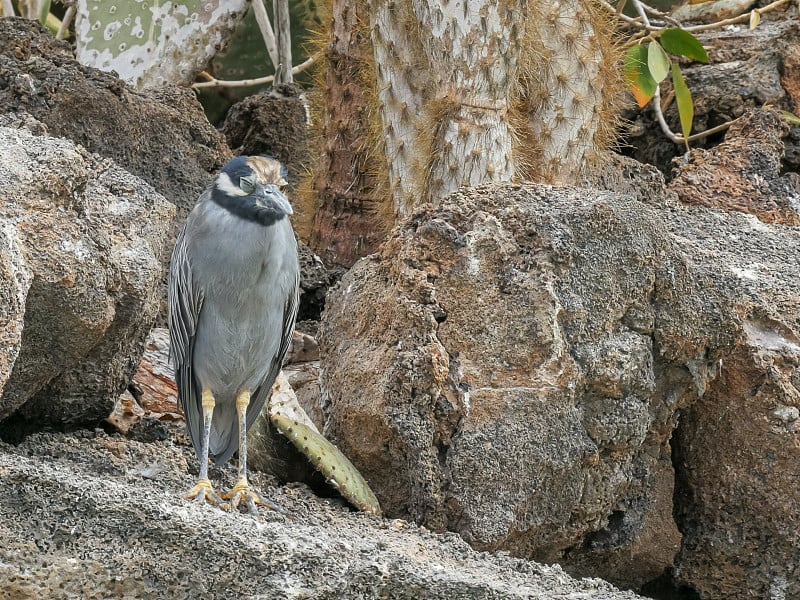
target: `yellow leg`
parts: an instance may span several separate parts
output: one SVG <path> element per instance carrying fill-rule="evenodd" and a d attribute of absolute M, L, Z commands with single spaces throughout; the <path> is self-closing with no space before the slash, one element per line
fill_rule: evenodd
<path fill-rule="evenodd" d="M 245 389 L 237 393 L 236 404 L 239 426 L 239 451 L 238 480 L 234 487 L 228 492 L 223 494 L 224 498 L 230 501 L 231 508 L 237 508 L 244 503 L 252 514 L 258 514 L 257 505 L 261 505 L 278 511 L 277 506 L 267 501 L 251 488 L 247 478 L 247 431 L 246 414 L 250 401 L 250 391 Z"/>
<path fill-rule="evenodd" d="M 201 441 L 200 464 L 200 469 L 196 485 L 186 494 L 185 499 L 194 501 L 200 503 L 207 503 L 218 506 L 223 506 L 224 502 L 214 490 L 212 485 L 208 477 L 208 453 L 211 424 L 215 402 L 213 394 L 209 388 L 203 388 L 201 403 L 203 414 L 203 428 Z"/>
<path fill-rule="evenodd" d="M 239 427 L 239 453 L 238 476 L 237 486 L 242 485 L 249 487 L 247 480 L 247 470 L 246 461 L 247 449 L 246 447 L 247 433 L 246 412 L 250 402 L 250 394 L 249 390 L 241 390 L 237 396 L 236 400 L 236 404 Z"/>

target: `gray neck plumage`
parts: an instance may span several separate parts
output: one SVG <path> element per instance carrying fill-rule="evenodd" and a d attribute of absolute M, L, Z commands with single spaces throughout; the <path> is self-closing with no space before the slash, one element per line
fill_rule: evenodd
<path fill-rule="evenodd" d="M 216 186 L 212 186 L 211 193 L 211 200 L 231 213 L 245 220 L 253 222 L 265 226 L 271 226 L 287 216 L 285 213 L 258 206 L 253 198 L 248 196 L 239 197 L 230 195 L 220 190 Z"/>

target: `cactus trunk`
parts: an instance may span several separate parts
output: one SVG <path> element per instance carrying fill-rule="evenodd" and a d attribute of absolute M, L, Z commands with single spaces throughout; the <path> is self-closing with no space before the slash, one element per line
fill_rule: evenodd
<path fill-rule="evenodd" d="M 608 17 L 600 11 L 595 2 L 587 0 L 562 0 L 539 3 L 537 16 L 529 20 L 526 45 L 532 50 L 522 54 L 522 97 L 527 99 L 517 107 L 517 113 L 522 119 L 518 126 L 520 142 L 535 150 L 528 159 L 530 167 L 529 177 L 534 180 L 563 185 L 575 184 L 600 159 L 599 155 L 611 145 L 617 125 L 617 106 L 622 88 L 618 51 L 612 40 L 612 26 Z"/>
<path fill-rule="evenodd" d="M 434 202 L 463 185 L 475 185 L 488 181 L 510 181 L 514 175 L 513 137 L 508 118 L 510 89 L 515 81 L 520 27 L 525 21 L 525 2 L 434 2 L 415 0 L 402 7 L 390 0 L 374 0 L 369 4 L 380 106 L 394 210 L 398 216 L 408 215 L 417 205 Z"/>
<path fill-rule="evenodd" d="M 310 178 L 303 182 L 300 190 L 302 210 L 307 220 L 298 227 L 299 234 L 328 265 L 350 266 L 360 257 L 374 251 L 386 230 L 382 223 L 390 219 L 384 214 L 386 187 L 383 145 L 372 129 L 375 124 L 370 108 L 376 104 L 371 46 L 365 40 L 369 33 L 365 25 L 367 18 L 362 5 L 344 0 L 334 0 L 332 9 L 330 30 L 317 40 L 326 58 L 324 71 L 318 75 L 318 85 L 321 90 L 321 101 L 314 107 L 319 155 Z"/>
<path fill-rule="evenodd" d="M 356 3 L 334 0 L 333 31 L 343 26 L 336 20 L 358 11 L 359 49 L 349 48 L 350 56 L 359 55 L 363 69 L 354 76 L 341 68 L 338 60 L 328 59 L 328 71 L 337 73 L 339 87 L 348 82 L 359 88 L 347 97 L 347 112 L 370 120 L 369 125 L 353 117 L 334 132 L 323 122 L 323 151 L 329 151 L 332 140 L 363 138 L 366 159 L 328 165 L 332 169 L 347 169 L 347 177 L 365 197 L 371 195 L 365 185 L 374 184 L 370 199 L 384 208 L 361 213 L 370 231 L 384 231 L 420 206 L 433 205 L 456 188 L 490 182 L 529 180 L 566 184 L 577 183 L 612 141 L 617 119 L 617 106 L 622 90 L 619 60 L 608 20 L 592 0 L 553 0 L 533 3 L 522 0 L 362 0 Z M 360 219 L 351 212 L 365 206 L 352 203 L 348 193 L 317 198 L 317 207 L 337 207 L 339 216 L 352 223 Z M 338 110 L 328 102 L 342 102 L 327 87 L 326 112 Z M 353 242 L 338 237 L 332 243 L 353 248 Z M 342 176 L 342 171 L 330 171 L 324 175 L 332 179 Z M 318 235 L 316 247 L 325 245 L 325 234 Z M 349 254 L 354 257 L 365 254 L 355 250 Z M 356 226 L 356 236 L 365 228 Z"/>

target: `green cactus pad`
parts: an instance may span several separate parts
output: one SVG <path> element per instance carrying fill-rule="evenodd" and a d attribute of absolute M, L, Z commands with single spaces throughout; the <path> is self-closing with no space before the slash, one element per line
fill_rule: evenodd
<path fill-rule="evenodd" d="M 362 511 L 380 515 L 381 510 L 377 499 L 367 483 L 352 463 L 329 441 L 306 425 L 281 414 L 273 413 L 271 419 L 276 428 L 291 441 L 326 478 L 329 483 L 349 502 Z"/>
<path fill-rule="evenodd" d="M 195 76 L 227 42 L 248 6 L 247 0 L 185 0 L 176 2 L 135 0 L 122 0 L 115 2 L 104 2 L 100 0 L 77 0 L 75 22 L 77 59 L 83 64 L 108 71 L 114 69 L 123 80 L 138 88 L 159 87 L 172 83 L 187 84 L 192 82 Z"/>

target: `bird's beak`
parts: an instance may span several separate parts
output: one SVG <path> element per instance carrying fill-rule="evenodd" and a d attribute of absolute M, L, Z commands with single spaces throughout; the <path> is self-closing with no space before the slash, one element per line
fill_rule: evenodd
<path fill-rule="evenodd" d="M 276 185 L 271 184 L 263 186 L 258 186 L 256 197 L 259 204 L 272 207 L 288 215 L 293 215 L 293 210 L 287 198 Z"/>

